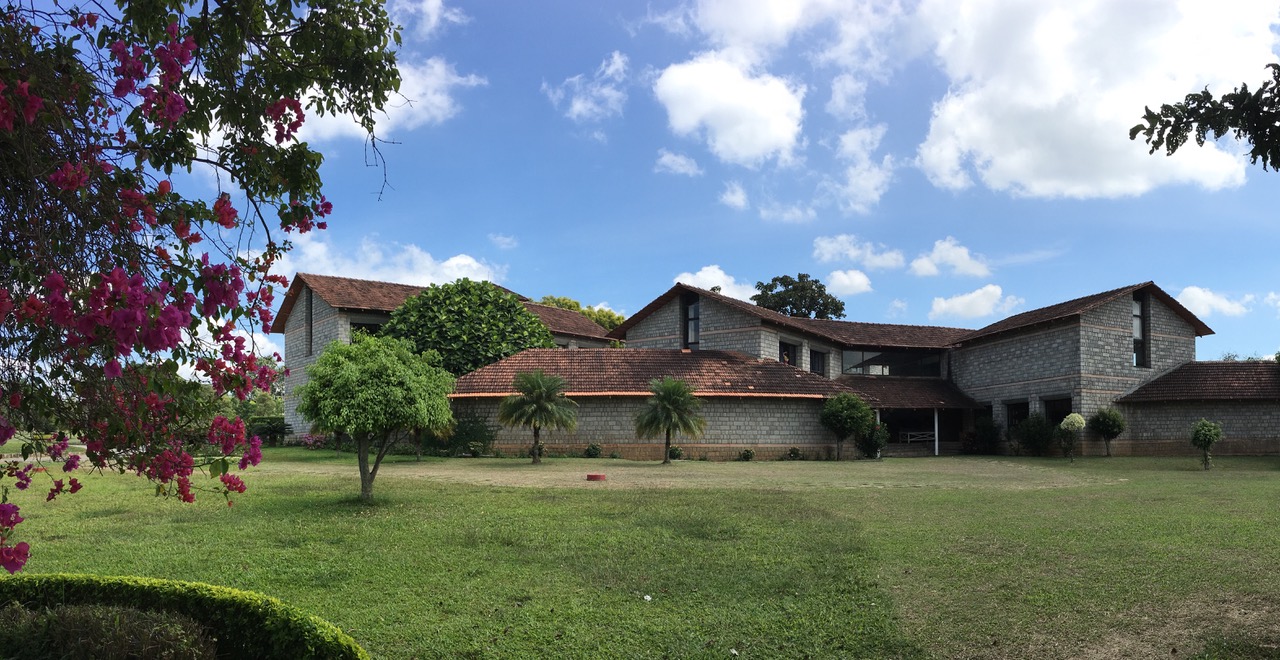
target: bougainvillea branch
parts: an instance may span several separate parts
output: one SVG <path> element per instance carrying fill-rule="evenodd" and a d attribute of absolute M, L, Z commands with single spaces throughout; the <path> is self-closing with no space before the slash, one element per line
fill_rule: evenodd
<path fill-rule="evenodd" d="M 50 500 L 79 490 L 78 469 L 129 471 L 156 481 L 158 491 L 190 502 L 201 489 L 229 497 L 247 488 L 235 471 L 257 464 L 261 457 L 259 439 L 246 437 L 244 422 L 217 416 L 207 428 L 193 428 L 203 404 L 197 379 L 210 384 L 216 394 L 243 398 L 272 384 L 279 358 L 261 358 L 246 338 L 271 319 L 275 288 L 288 284 L 271 266 L 290 249 L 289 235 L 323 228 L 333 206 L 321 193 L 320 154 L 298 139 L 308 116 L 349 115 L 373 135 L 375 114 L 398 87 L 394 50 L 398 37 L 379 1 L 345 0 L 312 2 L 123 0 L 115 4 L 16 3 L 0 9 L 0 314 L 0 452 L 9 457 L 0 460 L 0 566 L 13 573 L 24 565 L 31 550 L 20 538 L 23 519 L 9 489 L 27 490 L 43 472 Z M 174 174 L 197 166 L 215 169 L 220 191 L 181 191 Z"/>

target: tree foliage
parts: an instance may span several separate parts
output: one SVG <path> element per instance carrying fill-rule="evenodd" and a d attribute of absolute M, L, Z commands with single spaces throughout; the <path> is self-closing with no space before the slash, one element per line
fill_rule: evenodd
<path fill-rule="evenodd" d="M 531 428 L 533 433 L 533 442 L 529 451 L 533 464 L 540 464 L 544 449 L 540 433 L 543 428 L 573 430 L 577 426 L 576 403 L 564 395 L 566 381 L 558 376 L 547 374 L 540 370 L 517 373 L 512 384 L 517 393 L 507 397 L 500 403 L 497 416 L 499 423 L 509 427 L 519 426 Z"/>
<path fill-rule="evenodd" d="M 837 460 L 840 459 L 842 443 L 849 438 L 858 438 L 868 435 L 876 424 L 874 410 L 862 399 L 853 393 L 843 392 L 829 399 L 825 402 L 819 418 L 821 424 L 837 436 Z"/>
<path fill-rule="evenodd" d="M 611 331 L 626 321 L 624 316 L 605 307 L 584 306 L 578 301 L 568 297 L 548 295 L 537 301 L 541 304 L 578 312 L 602 327 L 607 331 Z"/>
<path fill-rule="evenodd" d="M 1250 161 L 1254 164 L 1261 162 L 1265 170 L 1280 168 L 1280 63 L 1267 64 L 1272 79 L 1264 82 L 1253 92 L 1245 83 L 1216 99 L 1207 89 L 1187 95 L 1182 102 L 1161 105 L 1159 112 L 1145 108 L 1143 122 L 1130 128 L 1130 140 L 1142 134 L 1152 153 L 1164 148 L 1168 156 L 1174 154 L 1192 136 L 1200 147 L 1209 139 L 1216 140 L 1230 133 L 1237 139 L 1250 143 Z"/>
<path fill-rule="evenodd" d="M 453 377 L 438 365 L 438 356 L 415 354 L 409 341 L 357 334 L 351 343 L 331 342 L 307 370 L 308 382 L 298 389 L 300 414 L 324 431 L 345 434 L 355 442 L 361 481 L 361 500 L 371 501 L 374 481 L 383 458 L 400 439 L 410 433 L 445 429 L 452 421 L 448 398 L 454 383 Z M 371 466 L 369 460 L 371 450 L 374 458 Z"/>
<path fill-rule="evenodd" d="M 297 137 L 308 115 L 347 115 L 372 132 L 375 114 L 400 84 L 393 51 L 396 32 L 380 1 L 336 0 L 310 5 L 292 1 L 189 2 L 181 0 L 121 0 L 117 2 L 8 4 L 0 14 L 0 278 L 0 445 L 40 421 L 68 434 L 24 438 L 19 455 L 48 457 L 72 472 L 83 457 L 66 452 L 67 435 L 83 440 L 91 466 L 143 474 L 186 501 L 202 488 L 223 493 L 244 492 L 244 483 L 227 469 L 235 453 L 243 469 L 261 456 L 239 420 L 215 415 L 201 444 L 181 441 L 179 428 L 199 394 L 180 377 L 179 365 L 211 384 L 215 394 L 243 397 L 272 385 L 276 363 L 258 358 L 247 336 L 271 320 L 274 289 L 287 283 L 270 268 L 290 247 L 290 235 L 323 227 L 333 205 L 321 194 L 320 154 Z M 11 571 L 25 561 L 26 543 L 14 543 L 18 514 L 0 518 L 0 554 Z M 215 173 L 216 194 L 184 193 L 171 175 L 195 167 Z M 28 488 L 40 459 L 4 463 L 0 481 Z M 81 484 L 50 469 L 50 499 Z M 202 468 L 218 480 L 206 488 L 190 478 Z"/>
<path fill-rule="evenodd" d="M 1223 430 L 1218 423 L 1205 419 L 1201 419 L 1192 425 L 1191 444 L 1202 451 L 1202 465 L 1204 470 L 1209 470 L 1212 466 L 1211 451 L 1214 445 L 1223 439 Z"/>
<path fill-rule="evenodd" d="M 673 432 L 682 434 L 691 439 L 699 437 L 705 429 L 706 421 L 700 412 L 702 401 L 693 395 L 692 387 L 685 381 L 671 377 L 651 380 L 650 387 L 651 395 L 635 418 L 636 434 L 642 438 L 651 438 L 661 434 L 665 435 L 662 464 L 671 464 L 671 440 Z"/>
<path fill-rule="evenodd" d="M 1108 407 L 1100 409 L 1091 416 L 1087 423 L 1087 428 L 1103 438 L 1107 457 L 1111 456 L 1111 441 L 1123 433 L 1126 428 L 1126 423 L 1122 414 L 1115 408 Z"/>
<path fill-rule="evenodd" d="M 529 348 L 554 348 L 555 344 L 548 328 L 537 316 L 527 310 L 517 296 L 484 281 L 474 281 L 464 278 L 448 284 L 433 285 L 407 301 L 393 312 L 389 321 L 381 330 L 383 334 L 410 340 L 419 352 L 434 350 L 442 356 L 444 368 L 454 375 L 460 376 Z"/>
<path fill-rule="evenodd" d="M 825 286 L 817 278 L 811 278 L 808 274 L 800 273 L 794 278 L 788 275 L 774 277 L 769 283 L 757 282 L 755 286 L 758 292 L 750 298 L 759 306 L 790 316 L 823 319 L 837 319 L 844 318 L 844 303 L 834 296 L 828 293 Z"/>

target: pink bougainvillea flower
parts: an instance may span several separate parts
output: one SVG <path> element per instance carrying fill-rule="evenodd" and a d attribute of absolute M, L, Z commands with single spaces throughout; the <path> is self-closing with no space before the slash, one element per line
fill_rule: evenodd
<path fill-rule="evenodd" d="M 0 540 L 0 565 L 11 574 L 15 573 L 23 567 L 27 561 L 29 556 L 29 545 L 25 542 L 21 542 L 11 547 L 5 545 Z"/>

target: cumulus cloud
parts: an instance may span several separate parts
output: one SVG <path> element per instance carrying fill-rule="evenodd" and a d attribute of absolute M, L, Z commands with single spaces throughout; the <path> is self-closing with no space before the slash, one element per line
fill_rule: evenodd
<path fill-rule="evenodd" d="M 850 269 L 833 271 L 829 274 L 826 286 L 829 292 L 838 296 L 851 296 L 872 291 L 872 286 L 869 277 L 859 270 Z"/>
<path fill-rule="evenodd" d="M 840 160 L 846 163 L 842 180 L 827 183 L 828 188 L 835 192 L 838 205 L 845 213 L 868 213 L 887 190 L 891 180 L 894 164 L 892 156 L 886 154 L 878 162 L 873 158 L 886 130 L 885 125 L 879 124 L 874 126 L 859 127 L 848 131 L 841 136 L 837 153 Z"/>
<path fill-rule="evenodd" d="M 654 172 L 663 173 L 677 174 L 691 177 L 700 176 L 703 172 L 694 159 L 688 156 L 671 152 L 665 149 L 659 149 L 659 155 L 654 167 Z"/>
<path fill-rule="evenodd" d="M 518 241 L 515 236 L 497 233 L 491 233 L 487 235 L 489 240 L 497 249 L 507 250 L 512 249 L 518 246 Z"/>
<path fill-rule="evenodd" d="M 459 75 L 452 64 L 439 57 L 433 57 L 422 62 L 414 62 L 403 59 L 398 64 L 402 79 L 398 96 L 394 95 L 383 109 L 383 114 L 376 118 L 376 129 L 380 137 L 385 138 L 403 131 L 410 131 L 424 125 L 443 123 L 460 112 L 460 107 L 453 95 L 456 89 L 487 85 L 487 79 L 473 74 Z M 298 134 L 301 141 L 321 141 L 345 138 L 365 139 L 366 135 L 362 127 L 349 115 L 323 116 L 309 114 Z"/>
<path fill-rule="evenodd" d="M 868 269 L 873 270 L 902 268 L 906 262 L 901 250 L 889 249 L 882 244 L 878 245 L 859 239 L 856 235 L 848 234 L 821 237 L 814 238 L 813 258 L 824 263 L 842 260 L 849 260 L 859 264 Z"/>
<path fill-rule="evenodd" d="M 749 205 L 747 194 L 740 183 L 736 181 L 726 182 L 725 189 L 719 199 L 721 203 L 737 210 L 745 210 Z"/>
<path fill-rule="evenodd" d="M 755 73 L 749 67 L 718 52 L 708 52 L 689 61 L 672 65 L 661 72 L 653 86 L 654 93 L 667 111 L 670 129 L 679 136 L 697 136 L 705 140 L 709 149 L 722 161 L 754 168 L 774 157 L 781 163 L 791 163 L 801 132 L 805 86 L 765 73 Z"/>
<path fill-rule="evenodd" d="M 975 257 L 952 236 L 942 240 L 936 241 L 932 252 L 922 255 L 911 262 L 910 271 L 919 276 L 937 276 L 940 272 L 940 267 L 948 267 L 953 274 L 980 277 L 990 276 L 990 270 L 981 257 Z"/>
<path fill-rule="evenodd" d="M 1269 292 L 1264 299 L 1264 303 L 1275 308 L 1280 312 L 1280 293 L 1273 292 Z"/>
<path fill-rule="evenodd" d="M 937 297 L 933 299 L 931 310 L 928 315 L 930 319 L 952 317 L 968 319 L 1007 313 L 1026 301 L 1014 296 L 1004 296 L 1001 286 L 989 284 L 977 290 L 949 298 Z"/>
<path fill-rule="evenodd" d="M 564 113 L 567 118 L 580 123 L 595 122 L 622 114 L 627 98 L 625 87 L 629 60 L 627 56 L 615 50 L 605 59 L 591 76 L 580 74 L 569 78 L 559 85 L 552 86 L 544 82 L 541 90 L 558 110 L 564 104 Z"/>
<path fill-rule="evenodd" d="M 450 24 L 465 24 L 471 20 L 462 10 L 455 7 L 447 7 L 443 0 L 396 0 L 388 4 L 388 12 L 397 23 L 408 27 L 410 32 L 420 40 L 428 40 Z"/>
<path fill-rule="evenodd" d="M 1187 286 L 1175 297 L 1181 304 L 1198 316 L 1206 318 L 1216 313 L 1228 316 L 1240 316 L 1250 311 L 1248 306 L 1255 298 L 1251 293 L 1234 300 L 1225 295 L 1216 293 L 1209 289 L 1195 286 Z"/>
<path fill-rule="evenodd" d="M 506 267 L 489 263 L 461 253 L 440 261 L 417 245 L 382 242 L 373 237 L 364 237 L 356 247 L 337 246 L 313 232 L 293 236 L 294 249 L 278 262 L 275 271 L 290 276 L 299 271 L 320 274 L 425 286 L 432 284 L 450 282 L 463 277 L 471 279 L 499 282 L 505 277 Z"/>
<path fill-rule="evenodd" d="M 708 265 L 695 272 L 682 272 L 674 278 L 672 282 L 688 284 L 699 288 L 708 289 L 719 286 L 721 294 L 734 298 L 747 301 L 758 292 L 753 285 L 738 282 L 734 277 L 726 273 L 717 265 Z"/>
<path fill-rule="evenodd" d="M 906 301 L 899 299 L 895 299 L 890 304 L 885 317 L 892 318 L 899 318 L 905 316 L 908 310 L 908 304 Z"/>
<path fill-rule="evenodd" d="M 759 215 L 764 220 L 795 224 L 808 222 L 816 218 L 817 212 L 812 206 L 801 204 L 786 205 L 776 204 L 771 204 L 760 208 Z"/>
<path fill-rule="evenodd" d="M 977 177 L 985 187 L 1019 196 L 1091 198 L 1137 195 L 1164 184 L 1190 183 L 1214 190 L 1244 183 L 1244 160 L 1217 145 L 1187 146 L 1174 157 L 1150 156 L 1141 140 L 1129 141 L 1128 128 L 1139 122 L 1143 106 L 1181 100 L 1188 92 L 1208 87 L 1216 93 L 1263 76 L 1260 63 L 1272 61 L 1277 40 L 1271 29 L 1280 12 L 1272 2 L 1242 2 L 1225 13 L 1211 3 L 1118 3 L 1057 0 L 1029 3 L 1012 0 L 925 0 L 916 13 L 917 24 L 934 44 L 934 53 L 950 83 L 946 95 L 934 105 L 928 136 L 918 149 L 918 164 L 935 185 L 951 189 L 969 188 Z"/>

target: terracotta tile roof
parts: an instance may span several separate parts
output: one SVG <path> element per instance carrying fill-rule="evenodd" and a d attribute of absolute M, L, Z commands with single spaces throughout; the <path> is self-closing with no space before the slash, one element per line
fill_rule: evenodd
<path fill-rule="evenodd" d="M 847 346 L 871 346 L 905 348 L 944 348 L 953 344 L 960 338 L 973 332 L 973 330 L 959 328 L 855 322 L 839 320 L 795 319 L 827 336 L 836 338 L 838 342 Z"/>
<path fill-rule="evenodd" d="M 1280 365 L 1270 361 L 1258 362 L 1238 362 L 1205 361 L 1186 363 L 1142 386 L 1117 401 L 1124 403 L 1169 402 L 1187 401 L 1268 401 L 1280 403 Z"/>
<path fill-rule="evenodd" d="M 682 283 L 677 284 L 630 317 L 621 325 L 608 334 L 611 338 L 624 339 L 628 329 L 683 293 L 694 293 L 756 317 L 764 323 L 817 336 L 837 344 L 847 346 L 878 346 L 936 348 L 948 346 L 958 338 L 972 332 L 968 329 L 852 322 L 839 320 L 820 320 L 787 316 L 751 303 Z"/>
<path fill-rule="evenodd" d="M 1194 328 L 1197 337 L 1213 334 L 1212 330 L 1176 300 L 1161 289 L 1152 282 L 1145 282 L 1083 297 L 1014 315 L 973 332 L 959 339 L 961 343 L 1074 317 L 1121 297 L 1131 296 L 1135 291 L 1144 290 L 1159 300 L 1189 323 Z"/>
<path fill-rule="evenodd" d="M 857 394 L 874 407 L 901 409 L 907 408 L 928 409 L 936 408 L 951 409 L 974 409 L 983 407 L 948 381 L 939 379 L 872 376 L 843 375 L 836 380 Z"/>
<path fill-rule="evenodd" d="M 568 396 L 648 396 L 650 381 L 666 376 L 682 379 L 690 383 L 699 397 L 823 398 L 847 390 L 836 382 L 772 360 L 759 360 L 740 353 L 725 351 L 685 351 L 665 349 L 529 349 L 458 378 L 453 398 L 506 396 L 513 393 L 512 383 L 516 373 L 538 369 L 566 379 Z"/>
<path fill-rule="evenodd" d="M 555 334 L 600 340 L 608 340 L 608 331 L 584 315 L 578 312 L 532 302 L 524 302 L 525 307 L 540 318 L 547 327 Z"/>
<path fill-rule="evenodd" d="M 283 333 L 289 316 L 304 286 L 309 287 L 323 300 L 334 308 L 347 311 L 369 311 L 390 313 L 410 297 L 423 291 L 428 287 L 305 273 L 296 273 L 270 331 L 274 333 Z M 581 314 L 530 302 L 528 298 L 499 285 L 492 284 L 503 292 L 517 296 L 529 311 L 538 316 L 553 334 L 600 339 L 606 339 L 606 330 Z"/>

